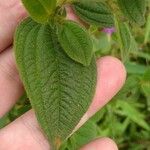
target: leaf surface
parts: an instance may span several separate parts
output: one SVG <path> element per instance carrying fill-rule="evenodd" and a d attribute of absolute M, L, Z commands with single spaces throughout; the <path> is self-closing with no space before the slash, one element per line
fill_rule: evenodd
<path fill-rule="evenodd" d="M 49 17 L 52 13 L 56 5 L 56 0 L 22 0 L 23 3 L 25 7 L 33 19 L 39 23 L 43 23 L 42 24 L 47 22 L 49 18 Z"/>
<path fill-rule="evenodd" d="M 137 50 L 137 45 L 135 40 L 131 32 L 129 25 L 125 22 L 119 22 L 116 18 L 115 20 L 115 24 L 117 32 L 116 31 L 117 35 L 117 39 L 119 43 L 120 46 L 122 59 L 125 61 L 128 57 L 131 50 L 132 51 Z"/>
<path fill-rule="evenodd" d="M 136 23 L 141 26 L 142 25 L 144 25 L 145 21 L 146 4 L 146 0 L 117 0 L 120 8 L 125 16 L 131 21 L 135 23 Z"/>
<path fill-rule="evenodd" d="M 145 44 L 149 42 L 150 40 L 150 13 L 147 18 L 146 28 L 145 31 L 145 35 L 144 42 Z"/>
<path fill-rule="evenodd" d="M 62 142 L 69 136 L 84 114 L 87 110 L 90 104 L 94 94 L 96 81 L 96 65 L 94 56 L 91 63 L 87 68 L 82 65 L 74 61 L 66 55 L 59 43 L 57 38 L 56 33 L 49 25 L 40 25 L 36 23 L 30 19 L 27 19 L 21 23 L 17 30 L 15 40 L 15 54 L 20 74 L 22 79 L 29 98 L 34 109 L 36 113 L 37 118 L 40 124 L 48 138 L 54 150 L 59 148 Z"/>
<path fill-rule="evenodd" d="M 74 60 L 86 66 L 88 66 L 91 62 L 92 57 L 93 59 L 93 46 L 92 41 L 89 35 L 85 30 L 85 29 L 81 27 L 76 23 L 72 21 L 65 21 L 62 25 L 58 27 L 58 38 L 61 45 L 68 56 Z"/>
<path fill-rule="evenodd" d="M 84 21 L 90 24 L 98 26 L 107 27 L 112 27 L 114 25 L 114 21 L 113 16 L 110 10 L 105 3 L 101 2 L 95 2 L 91 4 L 91 2 L 84 2 L 80 1 L 82 2 L 75 2 L 73 7 L 77 15 Z"/>
<path fill-rule="evenodd" d="M 150 129 L 149 124 L 145 121 L 144 114 L 142 114 L 142 113 L 138 111 L 138 109 L 132 101 L 130 102 L 119 100 L 117 105 L 121 108 L 122 112 L 122 114 L 126 116 L 132 120 L 134 122 L 140 126 L 148 131 L 150 131 Z"/>

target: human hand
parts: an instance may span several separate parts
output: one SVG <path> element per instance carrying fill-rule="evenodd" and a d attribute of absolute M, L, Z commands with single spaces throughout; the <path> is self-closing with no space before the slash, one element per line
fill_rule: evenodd
<path fill-rule="evenodd" d="M 13 53 L 12 46 L 12 41 L 15 29 L 20 20 L 27 16 L 26 12 L 21 4 L 20 0 L 0 0 L 0 86 L 0 118 L 9 111 L 23 93 L 24 91 L 22 83 L 20 80 L 18 72 L 15 63 L 15 59 Z M 29 111 L 10 124 L 4 128 L 0 130 L 0 150 L 48 150 L 50 147 L 40 128 L 38 124 L 33 110 Z M 119 91 L 123 84 L 125 80 L 126 74 L 125 69 L 121 62 L 117 59 L 109 56 L 101 58 L 97 62 L 97 67 L 98 73 L 97 86 L 95 96 L 91 105 L 89 109 L 82 119 L 77 127 L 78 128 L 94 114 L 100 109 Z M 101 138 L 93 141 L 80 149 L 85 150 L 117 150 L 117 146 L 111 139 L 107 138 Z M 68 16 L 69 18 L 77 20 L 70 10 L 68 10 Z"/>

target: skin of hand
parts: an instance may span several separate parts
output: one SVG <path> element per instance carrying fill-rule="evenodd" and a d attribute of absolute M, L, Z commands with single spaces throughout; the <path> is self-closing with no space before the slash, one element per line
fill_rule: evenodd
<path fill-rule="evenodd" d="M 24 90 L 23 86 L 18 73 L 16 66 L 12 48 L 13 38 L 16 26 L 21 20 L 27 16 L 27 13 L 21 4 L 20 0 L 0 0 L 0 118 L 4 116 L 14 105 L 19 97 L 23 94 Z M 0 131 L 0 150 L 49 150 L 50 147 L 47 141 L 38 124 L 33 110 L 29 111 L 2 129 Z M 107 103 L 108 103 L 111 98 L 120 90 L 123 85 L 125 81 L 126 76 L 126 72 L 124 67 L 122 63 L 117 59 L 110 56 L 106 56 L 97 60 L 97 68 L 98 72 L 96 92 L 91 105 L 86 113 L 83 117 L 78 125 L 75 130 L 78 128 Z M 81 150 L 117 150 L 117 146 L 111 139 L 107 138 L 101 138 L 97 139 L 82 147 Z M 73 14 L 72 10 L 68 8 L 68 18 L 75 20 L 80 22 L 78 18 Z"/>

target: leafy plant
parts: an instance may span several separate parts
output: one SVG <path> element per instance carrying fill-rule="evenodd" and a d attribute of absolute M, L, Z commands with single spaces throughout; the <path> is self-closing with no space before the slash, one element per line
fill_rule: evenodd
<path fill-rule="evenodd" d="M 145 0 L 130 0 L 127 2 L 124 0 L 79 0 L 41 0 L 37 1 L 33 0 L 22 0 L 25 7 L 31 16 L 24 20 L 18 27 L 16 32 L 14 46 L 16 59 L 21 78 L 22 78 L 27 94 L 36 113 L 37 118 L 53 149 L 77 149 L 88 142 L 93 138 L 104 135 L 109 135 L 122 136 L 117 132 L 124 133 L 129 127 L 129 130 L 136 130 L 135 125 L 141 126 L 143 134 L 150 130 L 148 125 L 145 120 L 145 115 L 140 114 L 139 109 L 143 106 L 138 101 L 136 105 L 128 101 L 133 99 L 137 101 L 141 95 L 137 91 L 141 90 L 145 97 L 149 100 L 149 86 L 145 85 L 145 81 L 149 80 L 148 76 L 150 71 L 145 75 L 145 68 L 141 64 L 142 71 L 136 70 L 134 66 L 139 67 L 138 64 L 133 64 L 130 60 L 130 56 L 134 55 L 133 60 L 137 57 L 150 61 L 150 55 L 138 51 L 139 46 L 136 42 L 136 31 L 133 30 L 133 25 L 137 26 L 139 32 L 142 28 L 148 15 L 149 7 L 149 2 Z M 127 82 L 126 87 L 115 97 L 116 101 L 109 105 L 88 123 L 70 137 L 73 130 L 89 107 L 94 94 L 96 83 L 96 61 L 95 56 L 99 57 L 108 54 L 114 55 L 120 58 L 126 63 L 127 71 L 131 76 L 134 87 L 136 83 L 137 87 L 130 93 L 126 88 L 130 90 L 130 83 Z M 66 19 L 66 7 L 71 7 L 81 20 L 87 24 L 86 28 L 81 25 Z M 111 114 L 116 114 L 120 117 L 115 117 L 111 128 L 105 128 L 112 116 Z M 146 33 L 144 43 L 149 43 L 149 23 L 147 23 Z M 87 130 L 91 131 L 86 139 L 83 134 L 87 134 Z M 120 126 L 112 132 L 112 126 Z M 121 137 L 118 142 L 119 144 L 124 140 Z M 143 74 L 143 78 L 139 77 L 139 74 Z M 106 32 L 103 36 L 100 31 Z M 106 30 L 108 27 L 114 30 Z M 139 81 L 143 81 L 141 86 Z M 135 122 L 130 127 L 131 122 Z M 94 131 L 89 129 L 94 127 Z M 132 74 L 138 74 L 136 77 Z M 103 118 L 104 122 L 100 123 Z M 146 102 L 149 106 L 149 101 Z M 102 41 L 99 40 L 103 37 Z M 104 117 L 108 115 L 109 117 Z"/>

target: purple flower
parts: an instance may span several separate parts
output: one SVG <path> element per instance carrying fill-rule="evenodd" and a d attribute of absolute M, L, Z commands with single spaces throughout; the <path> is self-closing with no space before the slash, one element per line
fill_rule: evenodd
<path fill-rule="evenodd" d="M 113 32 L 114 33 L 116 31 L 114 27 L 110 27 L 112 28 L 104 28 L 102 31 L 106 33 L 111 36 Z"/>

